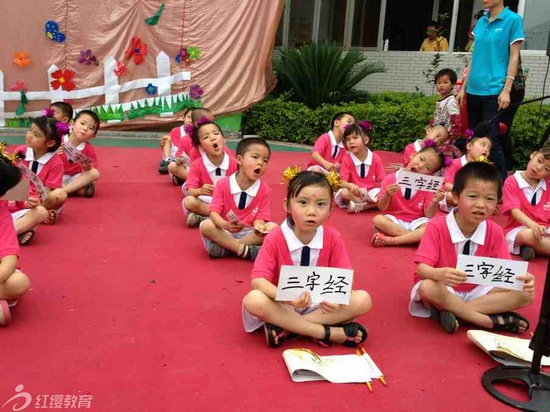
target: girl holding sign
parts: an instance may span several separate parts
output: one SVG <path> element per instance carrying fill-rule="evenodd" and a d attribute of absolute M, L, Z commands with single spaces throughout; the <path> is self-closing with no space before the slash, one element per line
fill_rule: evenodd
<path fill-rule="evenodd" d="M 316 266 L 351 269 L 351 264 L 341 235 L 335 228 L 322 226 L 332 211 L 333 187 L 339 180 L 332 174 L 324 175 L 320 173 L 308 171 L 302 172 L 297 168 L 288 168 L 283 175 L 289 183 L 285 205 L 288 217 L 281 226 L 276 228 L 267 235 L 254 265 L 251 276 L 251 290 L 243 300 L 243 321 L 246 332 L 251 332 L 263 326 L 268 346 L 277 348 L 287 338 L 294 334 L 311 337 L 324 346 L 337 343 L 352 347 L 358 345 L 367 338 L 367 330 L 363 325 L 351 320 L 368 312 L 372 304 L 369 294 L 362 290 L 355 290 L 351 292 L 348 306 L 328 302 L 312 303 L 310 294 L 305 287 L 300 296 L 292 301 L 275 301 L 280 272 L 283 265 L 304 266 L 312 267 Z M 306 279 L 301 279 L 301 283 L 306 283 Z"/>

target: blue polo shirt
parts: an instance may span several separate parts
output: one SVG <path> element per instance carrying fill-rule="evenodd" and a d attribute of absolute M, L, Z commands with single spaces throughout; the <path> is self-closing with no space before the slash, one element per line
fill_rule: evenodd
<path fill-rule="evenodd" d="M 488 18 L 489 12 L 479 19 L 474 29 L 474 49 L 466 91 L 470 94 L 483 96 L 500 94 L 505 83 L 510 55 L 510 47 L 513 43 L 524 40 L 524 36 L 522 18 L 517 14 L 511 11 L 507 7 L 490 23 Z"/>

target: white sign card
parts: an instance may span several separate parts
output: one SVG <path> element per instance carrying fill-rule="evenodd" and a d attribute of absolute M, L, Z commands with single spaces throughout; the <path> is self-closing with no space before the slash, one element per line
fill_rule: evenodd
<path fill-rule="evenodd" d="M 10 190 L 6 192 L 4 196 L 0 198 L 0 200 L 17 201 L 25 201 L 28 199 L 30 186 L 29 180 L 25 179 L 21 179 L 19 183 Z"/>
<path fill-rule="evenodd" d="M 398 178 L 397 182 L 400 186 L 411 189 L 415 190 L 426 191 L 435 193 L 443 186 L 444 177 L 440 176 L 436 176 L 428 175 L 417 173 L 413 173 L 405 170 L 401 170 L 398 174 Z"/>
<path fill-rule="evenodd" d="M 70 141 L 66 141 L 68 142 L 63 143 L 63 149 L 69 161 L 76 163 L 92 163 L 93 159 L 87 156 L 82 154 L 82 152 L 75 147 Z"/>
<path fill-rule="evenodd" d="M 353 279 L 353 270 L 348 269 L 325 267 L 282 265 L 280 273 L 278 287 L 275 300 L 280 301 L 291 301 L 297 298 L 306 290 L 310 293 L 312 302 L 317 303 L 324 301 L 337 304 L 349 304 Z"/>
<path fill-rule="evenodd" d="M 523 291 L 524 281 L 515 279 L 517 275 L 523 275 L 527 273 L 528 269 L 528 262 L 466 255 L 459 254 L 457 261 L 457 269 L 466 273 L 468 278 L 467 283 L 482 285 L 489 285 L 502 288 Z"/>
<path fill-rule="evenodd" d="M 47 197 L 47 190 L 42 182 L 35 173 L 31 171 L 28 167 L 21 163 L 17 164 L 17 166 L 21 171 L 24 176 L 31 182 L 33 183 L 39 195 L 41 202 L 45 201 Z"/>

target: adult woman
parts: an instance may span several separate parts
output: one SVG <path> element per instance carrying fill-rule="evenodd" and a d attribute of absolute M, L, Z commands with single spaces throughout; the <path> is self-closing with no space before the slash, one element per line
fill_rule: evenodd
<path fill-rule="evenodd" d="M 483 7 L 489 11 L 484 16 L 480 17 L 474 29 L 474 47 L 472 61 L 468 69 L 465 84 L 457 96 L 458 103 L 462 105 L 466 93 L 468 116 L 470 128 L 477 126 L 481 121 L 489 120 L 495 116 L 498 110 L 506 109 L 510 103 L 510 94 L 518 69 L 518 63 L 521 43 L 524 39 L 522 18 L 504 6 L 504 0 L 483 0 Z M 506 167 L 503 147 L 498 138 L 498 119 L 492 122 L 491 136 L 492 144 L 491 158 L 499 169 L 504 180 L 506 176 Z"/>

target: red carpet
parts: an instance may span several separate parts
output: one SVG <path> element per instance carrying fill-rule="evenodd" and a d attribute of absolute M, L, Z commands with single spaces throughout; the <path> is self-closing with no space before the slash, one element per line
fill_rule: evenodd
<path fill-rule="evenodd" d="M 412 278 L 414 248 L 374 249 L 370 244 L 373 212 L 351 216 L 337 209 L 328 223 L 342 230 L 356 272 L 356 287 L 369 290 L 375 303 L 372 312 L 360 319 L 370 330 L 366 348 L 387 377 L 387 389 L 376 382 L 373 394 L 362 384 L 292 383 L 283 362 L 282 350 L 297 346 L 308 347 L 323 355 L 353 353 L 342 346 L 324 349 L 307 340 L 294 341 L 278 349 L 268 349 L 261 334 L 246 335 L 241 322 L 241 300 L 249 288 L 250 263 L 236 258 L 211 261 L 203 250 L 197 230 L 187 229 L 181 210 L 181 191 L 155 172 L 159 151 L 151 149 L 98 148 L 102 176 L 94 199 L 71 198 L 55 227 L 41 226 L 33 243 L 22 249 L 21 267 L 31 277 L 32 289 L 14 310 L 12 324 L 1 330 L 3 377 L 0 381 L 0 406 L 14 395 L 18 384 L 33 397 L 32 410 L 38 395 L 92 395 L 91 410 L 102 411 L 233 410 L 364 410 L 413 411 L 503 410 L 507 408 L 486 394 L 480 383 L 481 374 L 495 363 L 466 339 L 467 324 L 454 335 L 446 335 L 433 321 L 411 318 L 406 310 Z M 278 184 L 283 166 L 304 162 L 309 154 L 290 152 L 275 152 L 265 180 L 273 189 L 273 219 L 279 223 L 284 217 L 282 203 L 286 186 Z M 546 268 L 545 259 L 538 259 L 529 265 L 539 284 L 536 303 L 522 312 L 536 326 Z M 397 154 L 384 154 L 384 162 L 399 161 Z M 13 401 L 4 409 L 12 410 Z"/>

